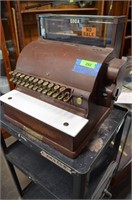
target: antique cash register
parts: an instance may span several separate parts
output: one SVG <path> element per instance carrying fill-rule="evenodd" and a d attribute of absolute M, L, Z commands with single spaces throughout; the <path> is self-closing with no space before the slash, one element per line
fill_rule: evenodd
<path fill-rule="evenodd" d="M 120 93 L 125 67 L 124 61 L 118 58 L 118 51 L 121 39 L 117 30 L 123 31 L 124 17 L 106 17 L 78 16 L 78 18 L 72 15 L 59 17 L 50 15 L 49 16 L 39 15 L 40 31 L 41 37 L 36 41 L 34 41 L 24 47 L 18 59 L 16 68 L 12 73 L 12 81 L 16 84 L 16 88 L 8 93 L 0 97 L 4 110 L 4 117 L 12 123 L 26 131 L 27 133 L 51 146 L 66 155 L 73 158 L 77 156 L 84 148 L 92 138 L 96 132 L 99 126 L 107 117 L 112 107 L 114 100 L 117 99 Z M 54 39 L 50 37 L 50 30 L 54 35 Z M 79 39 L 84 43 L 80 42 L 74 42 Z M 98 41 L 97 44 L 102 44 L 95 46 L 96 44 L 94 41 Z M 68 42 L 62 40 L 64 39 L 68 39 Z M 55 34 L 57 37 L 55 41 Z M 86 41 L 87 45 L 83 42 Z"/>

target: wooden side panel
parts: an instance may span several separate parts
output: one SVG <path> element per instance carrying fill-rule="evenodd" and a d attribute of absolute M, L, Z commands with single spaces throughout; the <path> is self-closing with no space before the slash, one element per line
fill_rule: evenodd
<path fill-rule="evenodd" d="M 13 83 L 9 81 L 11 77 L 10 73 L 11 69 L 11 67 L 9 57 L 7 48 L 5 40 L 4 32 L 3 27 L 1 20 L 0 19 L 0 23 L 1 35 L 1 45 L 0 45 L 2 50 L 3 58 L 4 60 L 6 73 L 9 84 L 9 86 L 11 90 L 14 89 L 14 84 Z"/>

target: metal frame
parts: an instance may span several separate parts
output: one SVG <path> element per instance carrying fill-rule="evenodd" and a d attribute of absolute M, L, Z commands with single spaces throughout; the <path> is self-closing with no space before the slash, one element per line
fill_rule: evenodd
<path fill-rule="evenodd" d="M 116 159 L 118 152 L 119 144 L 120 146 L 121 137 L 124 131 L 128 131 L 130 126 L 130 117 L 127 116 L 127 111 L 123 111 L 122 118 L 120 122 L 116 123 L 116 128 L 114 132 L 108 137 L 104 147 L 97 153 L 94 159 L 90 165 L 87 164 L 87 170 L 84 172 L 81 170 L 79 168 L 77 172 L 77 167 L 74 166 L 73 163 L 79 164 L 81 158 L 78 158 L 75 160 L 70 159 L 48 146 L 44 144 L 42 144 L 45 149 L 43 150 L 48 154 L 44 154 L 44 155 L 48 155 L 46 158 L 63 169 L 64 170 L 71 174 L 73 178 L 73 199 L 79 199 L 86 198 L 86 193 L 87 193 L 89 189 L 89 185 L 90 175 L 92 171 L 94 168 L 95 163 L 97 163 L 103 156 L 103 154 L 109 146 L 113 138 L 115 139 L 115 143 L 113 147 L 114 151 L 113 150 L 114 154 L 113 160 L 117 160 Z M 23 135 L 23 131 L 20 132 L 20 129 L 16 127 L 10 123 L 2 119 L 2 126 L 12 135 L 16 137 L 23 143 L 31 148 L 31 143 L 32 145 L 32 149 L 36 151 L 42 152 L 42 148 L 39 141 L 39 143 L 38 143 L 34 141 L 33 143 L 31 136 L 29 139 L 28 135 Z M 20 193 L 21 196 L 22 194 L 22 190 L 17 176 L 14 168 L 13 164 L 8 161 L 7 161 L 15 181 L 18 189 Z M 8 149 L 8 148 L 5 143 L 3 136 L 1 135 L 1 145 L 6 156 Z M 85 161 L 87 152 L 84 152 L 84 156 L 83 154 L 79 157 L 83 156 L 82 161 L 83 163 Z M 118 107 L 119 113 L 122 112 Z M 95 155 L 94 154 L 93 152 L 90 156 L 91 156 Z M 54 158 L 56 154 L 58 157 Z M 111 119 L 111 124 L 113 119 Z M 70 167 L 70 162 L 72 163 Z M 101 132 L 101 130 L 98 131 Z"/>

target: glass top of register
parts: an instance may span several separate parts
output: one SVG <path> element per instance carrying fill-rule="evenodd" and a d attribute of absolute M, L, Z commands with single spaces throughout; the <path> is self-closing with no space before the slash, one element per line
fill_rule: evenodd
<path fill-rule="evenodd" d="M 44 38 L 69 42 L 99 46 L 104 47 L 109 46 L 113 47 L 115 44 L 116 39 L 121 39 L 116 37 L 118 33 L 119 38 L 123 34 L 123 30 L 125 19 L 124 15 L 119 17 L 113 16 L 108 16 L 86 15 L 68 15 L 44 14 L 40 14 L 42 15 L 38 15 L 39 31 L 40 35 Z"/>

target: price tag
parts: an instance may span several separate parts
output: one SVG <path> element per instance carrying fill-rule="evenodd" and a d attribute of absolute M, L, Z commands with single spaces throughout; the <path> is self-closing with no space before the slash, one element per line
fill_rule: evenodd
<path fill-rule="evenodd" d="M 94 69 L 96 64 L 98 64 L 96 62 L 85 60 L 81 60 L 81 61 L 80 65 L 86 67 Z"/>
<path fill-rule="evenodd" d="M 82 27 L 82 36 L 88 37 L 92 37 L 95 38 L 96 36 L 96 27 Z"/>
<path fill-rule="evenodd" d="M 71 70 L 74 72 L 75 72 L 86 75 L 90 76 L 95 77 L 97 76 L 99 71 L 101 67 L 101 63 L 98 63 L 94 61 L 80 59 L 76 59 L 76 61 L 73 69 Z"/>

